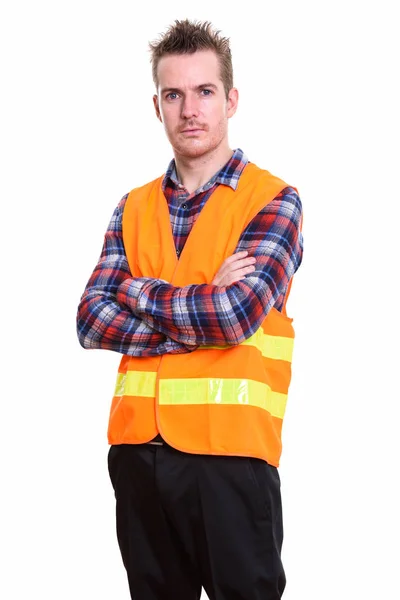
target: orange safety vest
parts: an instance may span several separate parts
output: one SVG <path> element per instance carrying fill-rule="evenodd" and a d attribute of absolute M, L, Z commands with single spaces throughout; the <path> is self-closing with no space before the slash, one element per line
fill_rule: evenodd
<path fill-rule="evenodd" d="M 278 467 L 281 453 L 281 431 L 291 374 L 291 364 L 294 336 L 292 320 L 273 307 L 256 333 L 239 345 L 226 347 L 201 347 L 190 353 L 157 357 L 131 357 L 125 354 L 120 362 L 115 392 L 110 411 L 108 438 L 110 444 L 136 444 L 151 441 L 159 432 L 167 443 L 181 451 L 202 454 L 248 456 L 261 458 Z M 225 185 L 218 186 L 206 203 L 192 229 L 179 259 L 176 255 L 167 202 L 162 190 L 162 177 L 130 192 L 123 213 L 123 240 L 132 277 L 147 277 L 163 279 L 178 287 L 194 284 L 210 284 L 225 259 L 234 253 L 242 232 L 259 211 L 288 185 L 249 162 L 241 174 L 236 191 Z"/>

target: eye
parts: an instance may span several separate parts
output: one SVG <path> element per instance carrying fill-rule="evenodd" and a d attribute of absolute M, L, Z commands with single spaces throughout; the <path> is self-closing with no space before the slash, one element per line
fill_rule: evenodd
<path fill-rule="evenodd" d="M 166 95 L 167 100 L 168 99 L 171 100 L 175 100 L 178 96 L 179 95 L 175 92 L 171 92 Z"/>
<path fill-rule="evenodd" d="M 205 89 L 201 90 L 201 93 L 206 96 L 208 96 L 212 94 L 212 90 L 208 89 Z"/>

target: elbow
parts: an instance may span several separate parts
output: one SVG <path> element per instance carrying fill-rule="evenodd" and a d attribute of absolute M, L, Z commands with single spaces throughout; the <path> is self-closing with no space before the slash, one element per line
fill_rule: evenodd
<path fill-rule="evenodd" d="M 77 320 L 77 335 L 80 346 L 85 349 L 89 349 L 93 347 L 90 343 L 89 341 L 89 337 L 87 334 L 87 329 L 82 322 L 78 319 Z"/>
<path fill-rule="evenodd" d="M 76 320 L 76 331 L 79 343 L 83 349 L 91 349 L 97 347 L 93 343 L 93 337 L 90 333 L 90 324 L 87 317 L 88 313 L 85 309 L 85 304 L 81 303 L 78 308 Z"/>
<path fill-rule="evenodd" d="M 89 297 L 83 297 L 78 307 L 76 321 L 76 328 L 78 340 L 83 349 L 96 349 L 109 348 L 110 338 L 113 342 L 115 338 L 115 326 L 117 327 L 115 320 L 116 312 L 117 312 L 110 301 L 99 295 Z"/>
<path fill-rule="evenodd" d="M 240 285 L 239 290 L 241 293 L 239 297 L 235 296 L 235 302 L 231 301 L 232 310 L 231 317 L 225 321 L 227 325 L 224 329 L 225 344 L 231 346 L 235 346 L 244 342 L 254 334 L 258 330 L 266 316 L 266 308 L 256 293 L 246 287 Z"/>
<path fill-rule="evenodd" d="M 243 330 L 241 326 L 236 327 L 231 325 L 229 325 L 222 330 L 220 330 L 218 336 L 211 335 L 210 339 L 207 342 L 207 344 L 225 346 L 236 346 L 240 344 L 246 340 L 253 333 L 246 330 Z"/>
<path fill-rule="evenodd" d="M 236 346 L 244 342 L 247 338 L 251 336 L 253 332 L 249 330 L 241 331 L 239 336 L 235 331 L 231 329 L 226 335 L 226 344 L 229 346 Z"/>
<path fill-rule="evenodd" d="M 92 330 L 86 326 L 81 326 L 79 322 L 77 324 L 77 335 L 79 343 L 83 349 L 98 349 L 102 347 L 101 340 L 98 335 L 97 337 Z"/>
<path fill-rule="evenodd" d="M 232 327 L 225 335 L 225 341 L 226 345 L 231 346 L 236 346 L 244 342 L 257 332 L 263 320 L 255 322 L 249 323 L 247 327 L 239 330 L 241 331 L 235 331 Z"/>
<path fill-rule="evenodd" d="M 87 336 L 83 335 L 79 330 L 78 333 L 78 339 L 80 346 L 84 349 L 89 349 L 93 348 L 93 347 L 88 340 Z"/>

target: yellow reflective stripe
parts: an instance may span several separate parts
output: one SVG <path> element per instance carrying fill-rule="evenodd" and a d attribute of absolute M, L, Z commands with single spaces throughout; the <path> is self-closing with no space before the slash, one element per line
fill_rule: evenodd
<path fill-rule="evenodd" d="M 264 357 L 279 360 L 290 362 L 292 361 L 293 348 L 294 344 L 294 339 L 280 336 L 275 336 L 263 334 L 261 352 Z"/>
<path fill-rule="evenodd" d="M 264 333 L 262 327 L 260 327 L 253 335 L 240 344 L 241 345 L 251 345 L 257 347 L 261 352 L 263 345 L 263 338 L 265 334 Z"/>
<path fill-rule="evenodd" d="M 257 381 L 244 379 L 200 378 L 196 379 L 162 379 L 159 383 L 159 405 L 199 405 L 203 404 L 246 405 L 257 407 L 267 410 L 271 415 L 283 419 L 288 395 L 272 391 L 268 385 Z"/>
<path fill-rule="evenodd" d="M 155 372 L 139 371 L 129 371 L 126 373 L 118 373 L 114 396 L 120 396 L 127 395 L 134 396 L 155 397 L 156 393 L 156 379 L 157 373 Z"/>
<path fill-rule="evenodd" d="M 238 346 L 245 345 L 252 346 L 258 348 L 263 356 L 270 359 L 281 360 L 291 362 L 293 352 L 294 340 L 295 339 L 281 336 L 273 336 L 269 334 L 265 334 L 261 327 L 257 332 L 240 344 Z M 221 350 L 231 348 L 234 346 L 201 346 L 202 349 L 214 349 Z"/>

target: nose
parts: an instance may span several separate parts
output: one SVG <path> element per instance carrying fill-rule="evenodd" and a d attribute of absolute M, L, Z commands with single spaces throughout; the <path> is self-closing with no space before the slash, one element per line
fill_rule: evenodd
<path fill-rule="evenodd" d="M 184 97 L 182 104 L 182 108 L 181 112 L 182 118 L 189 119 L 193 118 L 198 116 L 199 112 L 198 105 L 196 99 L 192 96 L 188 95 Z"/>

